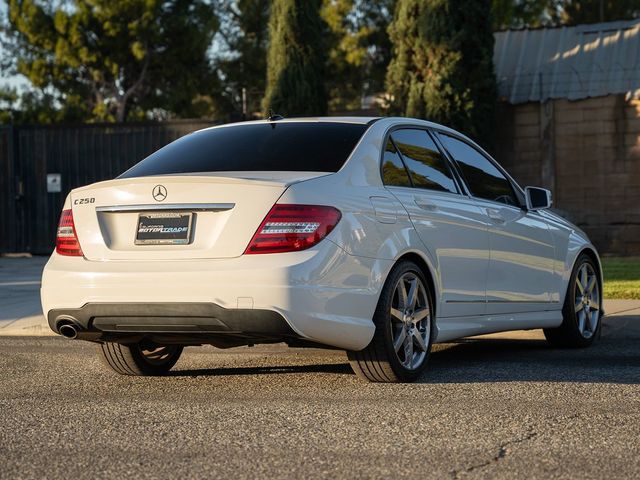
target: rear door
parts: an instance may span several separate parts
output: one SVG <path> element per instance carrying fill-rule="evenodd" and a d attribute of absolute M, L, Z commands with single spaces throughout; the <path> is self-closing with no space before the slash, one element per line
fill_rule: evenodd
<path fill-rule="evenodd" d="M 382 175 L 386 188 L 396 196 L 406 209 L 421 239 L 433 258 L 437 261 L 443 300 L 438 316 L 442 318 L 483 314 L 485 310 L 485 285 L 489 259 L 489 247 L 488 226 L 485 215 L 477 205 L 467 197 L 460 194 L 448 162 L 441 154 L 429 133 L 424 129 L 404 128 L 393 131 L 387 142 L 383 160 Z"/>
<path fill-rule="evenodd" d="M 490 221 L 490 232 L 491 258 L 487 280 L 487 314 L 527 312 L 549 309 L 553 294 L 558 287 L 554 277 L 554 243 L 547 224 L 539 214 L 522 208 L 522 201 L 511 182 L 496 164 L 475 148 L 461 139 L 440 133 L 439 138 L 458 166 L 466 184 L 478 205 Z"/>

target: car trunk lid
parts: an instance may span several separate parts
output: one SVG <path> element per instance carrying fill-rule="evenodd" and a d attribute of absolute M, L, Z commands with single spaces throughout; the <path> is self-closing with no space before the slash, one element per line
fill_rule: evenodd
<path fill-rule="evenodd" d="M 93 261 L 116 260 L 169 260 L 236 257 L 242 255 L 258 226 L 290 184 L 327 174 L 315 172 L 225 172 L 220 174 L 176 175 L 119 179 L 95 184 L 75 190 L 70 194 L 76 230 L 85 258 Z"/>

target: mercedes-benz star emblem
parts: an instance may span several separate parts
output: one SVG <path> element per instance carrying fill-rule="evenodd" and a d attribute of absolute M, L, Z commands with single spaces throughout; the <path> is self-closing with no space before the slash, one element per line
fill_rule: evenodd
<path fill-rule="evenodd" d="M 156 185 L 153 189 L 152 193 L 153 197 L 156 201 L 160 202 L 166 199 L 167 195 L 167 189 L 162 185 Z"/>

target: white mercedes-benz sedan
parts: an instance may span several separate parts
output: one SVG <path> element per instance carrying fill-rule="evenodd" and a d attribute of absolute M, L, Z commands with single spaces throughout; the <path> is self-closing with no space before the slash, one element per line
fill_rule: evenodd
<path fill-rule="evenodd" d="M 166 373 L 177 362 L 184 346 L 210 344 L 220 348 L 280 342 L 297 347 L 307 346 L 344 349 L 357 375 L 373 382 L 413 381 L 425 370 L 433 343 L 499 331 L 542 328 L 549 342 L 555 346 L 586 347 L 599 335 L 602 310 L 602 275 L 598 254 L 583 231 L 551 211 L 551 192 L 537 187 L 521 188 L 487 153 L 464 135 L 438 124 L 408 118 L 330 118 L 278 119 L 231 124 L 194 132 L 158 150 L 115 179 L 75 189 L 65 201 L 57 233 L 56 248 L 43 273 L 42 306 L 52 330 L 66 337 L 98 342 L 104 361 L 119 374 L 154 375 Z"/>

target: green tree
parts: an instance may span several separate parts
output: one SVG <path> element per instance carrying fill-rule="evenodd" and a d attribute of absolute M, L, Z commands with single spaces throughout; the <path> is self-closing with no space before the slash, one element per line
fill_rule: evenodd
<path fill-rule="evenodd" d="M 563 24 L 572 24 L 591 23 L 633 19 L 640 17 L 640 0 L 565 0 L 563 11 L 561 16 Z"/>
<path fill-rule="evenodd" d="M 564 0 L 492 0 L 492 14 L 494 29 L 497 30 L 509 28 L 537 27 L 546 26 L 553 26 L 558 24 L 560 20 L 561 4 Z"/>
<path fill-rule="evenodd" d="M 266 113 L 270 111 L 291 116 L 322 115 L 327 111 L 327 98 L 325 90 L 325 56 L 324 34 L 326 26 L 319 13 L 322 0 L 272 0 L 269 25 L 269 46 L 267 60 L 267 83 L 265 96 L 263 100 L 263 109 Z"/>
<path fill-rule="evenodd" d="M 386 69 L 391 57 L 391 43 L 388 35 L 387 28 L 393 16 L 395 0 L 324 0 L 321 13 L 329 28 L 328 40 L 331 45 L 329 49 L 328 68 L 331 74 L 327 79 L 327 86 L 329 94 L 329 107 L 331 111 L 355 109 L 360 108 L 362 96 L 383 92 Z"/>
<path fill-rule="evenodd" d="M 49 123 L 63 120 L 62 113 L 57 106 L 53 96 L 45 92 L 34 90 L 30 90 L 19 93 L 15 87 L 2 86 L 0 89 L 0 124 L 32 124 Z"/>
<path fill-rule="evenodd" d="M 18 98 L 17 91 L 13 88 L 5 86 L 0 86 L 0 124 L 6 124 L 13 123 L 15 105 Z"/>
<path fill-rule="evenodd" d="M 640 0 L 492 0 L 493 19 L 495 29 L 548 26 L 570 25 L 634 19 L 640 17 Z"/>
<path fill-rule="evenodd" d="M 205 97 L 212 91 L 215 79 L 207 52 L 218 26 L 216 15 L 206 0 L 65 0 L 58 2 L 43 0 L 8 0 L 9 25 L 7 29 L 9 50 L 14 60 L 14 70 L 26 76 L 35 89 L 54 97 L 54 104 L 58 104 L 62 118 L 95 121 L 120 121 L 152 115 L 177 116 L 197 116 L 210 110 L 212 102 Z"/>
<path fill-rule="evenodd" d="M 491 25 L 490 2 L 473 0 L 398 0 L 394 20 L 389 29 L 394 55 L 387 72 L 387 91 L 391 97 L 391 109 L 393 113 L 432 120 L 462 131 L 488 147 L 492 146 L 496 98 L 496 85 L 492 59 L 494 42 Z"/>
<path fill-rule="evenodd" d="M 224 48 L 218 55 L 215 61 L 223 88 L 222 92 L 225 100 L 225 108 L 230 112 L 242 112 L 243 102 L 242 93 L 244 88 L 246 95 L 246 105 L 249 116 L 261 111 L 261 100 L 265 93 L 266 77 L 266 64 L 269 12 L 269 0 L 237 0 L 233 2 L 223 2 L 220 8 L 221 27 L 218 36 L 222 43 Z"/>

